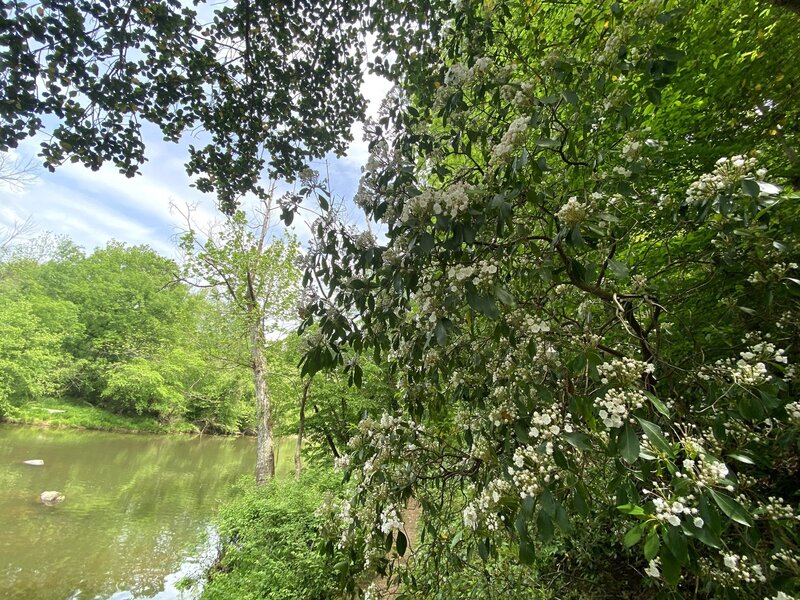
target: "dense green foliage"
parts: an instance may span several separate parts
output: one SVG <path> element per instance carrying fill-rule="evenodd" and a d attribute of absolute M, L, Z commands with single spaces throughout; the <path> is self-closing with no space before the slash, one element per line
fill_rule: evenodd
<path fill-rule="evenodd" d="M 235 361 L 236 353 L 230 350 L 246 342 L 230 328 L 226 307 L 206 294 L 192 294 L 187 286 L 177 283 L 177 265 L 145 247 L 127 247 L 115 242 L 86 256 L 69 242 L 44 239 L 17 248 L 0 266 L 0 308 L 2 312 L 0 344 L 0 416 L 13 416 L 18 406 L 33 406 L 49 396 L 66 396 L 125 415 L 141 415 L 155 419 L 165 427 L 183 429 L 182 422 L 200 430 L 232 433 L 252 429 L 254 410 L 250 380 L 247 369 Z"/>
<path fill-rule="evenodd" d="M 276 480 L 265 486 L 256 486 L 251 483 L 243 484 L 244 489 L 241 498 L 223 508 L 218 524 L 224 550 L 213 570 L 202 597 L 208 600 L 292 600 L 300 598 L 311 600 L 331 599 L 339 597 L 331 574 L 334 570 L 332 559 L 323 557 L 318 551 L 320 517 L 315 513 L 321 497 L 338 489 L 339 477 L 328 471 L 315 470 L 307 472 L 300 481 Z"/>
<path fill-rule="evenodd" d="M 503 570 L 511 561 L 534 568 L 556 588 L 568 582 L 577 597 L 786 597 L 798 589 L 797 466 L 800 409 L 797 401 L 800 235 L 798 215 L 798 62 L 798 15 L 764 2 L 639 1 L 629 2 L 460 2 L 448 10 L 449 23 L 432 52 L 411 56 L 392 97 L 371 130 L 372 155 L 356 202 L 387 232 L 384 241 L 336 223 L 335 214 L 320 222 L 306 278 L 323 282 L 304 314 L 324 336 L 302 359 L 305 373 L 352 363 L 349 353 L 383 356 L 395 374 L 396 396 L 362 422 L 341 463 L 352 488 L 347 503 L 332 507 L 329 534 L 344 552 L 345 591 L 359 595 L 361 565 L 390 567 L 410 597 L 451 597 L 445 581 L 463 576 L 465 564 Z M 385 559 L 385 545 L 393 540 L 399 552 L 405 539 L 395 532 L 409 497 L 422 502 L 426 533 L 419 560 L 406 567 Z M 486 587 L 487 597 L 506 595 Z"/>

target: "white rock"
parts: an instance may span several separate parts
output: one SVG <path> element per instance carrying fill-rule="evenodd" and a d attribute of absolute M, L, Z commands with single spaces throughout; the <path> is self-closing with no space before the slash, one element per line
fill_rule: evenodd
<path fill-rule="evenodd" d="M 45 491 L 40 494 L 40 501 L 44 504 L 48 506 L 53 506 L 59 503 L 64 501 L 65 495 L 57 491 Z"/>

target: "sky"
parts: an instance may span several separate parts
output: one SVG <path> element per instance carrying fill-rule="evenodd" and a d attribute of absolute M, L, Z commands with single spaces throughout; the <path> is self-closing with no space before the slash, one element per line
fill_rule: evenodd
<path fill-rule="evenodd" d="M 96 172 L 77 164 L 65 164 L 52 173 L 40 167 L 35 179 L 20 190 L 0 185 L 0 232 L 30 218 L 32 222 L 29 237 L 46 232 L 65 235 L 89 252 L 113 239 L 132 245 L 145 244 L 167 257 L 179 259 L 174 237 L 186 223 L 181 214 L 170 206 L 194 205 L 193 218 L 206 225 L 222 218 L 216 208 L 213 195 L 202 194 L 190 186 L 191 181 L 185 170 L 188 142 L 177 144 L 162 141 L 157 127 L 145 126 L 143 132 L 149 161 L 141 166 L 141 175 L 128 179 L 109 164 Z M 329 157 L 311 165 L 322 173 L 329 172 L 333 195 L 350 200 L 356 191 L 362 166 L 367 160 L 367 147 L 362 138 L 362 125 L 358 123 L 353 126 L 354 140 L 344 158 Z M 362 90 L 369 102 L 368 115 L 373 117 L 390 86 L 387 81 L 366 73 Z M 22 143 L 10 158 L 35 158 L 39 150 L 39 140 L 29 139 Z M 302 219 L 297 219 L 293 229 L 303 243 L 308 239 L 308 231 Z"/>

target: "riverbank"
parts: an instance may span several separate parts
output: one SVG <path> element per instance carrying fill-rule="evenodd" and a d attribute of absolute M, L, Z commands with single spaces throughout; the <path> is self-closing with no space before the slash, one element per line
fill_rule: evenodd
<path fill-rule="evenodd" d="M 138 415 L 122 415 L 110 412 L 81 400 L 65 398 L 44 398 L 15 408 L 14 412 L 6 417 L 5 422 L 9 423 L 41 427 L 79 429 L 105 431 L 124 433 L 157 433 L 161 434 L 188 433 L 200 433 L 199 429 L 191 423 L 182 422 L 166 424 L 153 417 Z"/>
<path fill-rule="evenodd" d="M 219 505 L 232 502 L 239 496 L 235 483 L 252 472 L 255 455 L 255 439 L 214 436 L 149 435 L 7 425 L 0 425 L 0 576 L 0 596 L 5 600 L 84 598 L 158 598 L 162 600 L 186 600 L 192 596 L 181 593 L 177 582 L 187 577 L 197 577 L 210 564 L 217 539 L 213 524 Z M 58 490 L 66 499 L 53 507 L 43 504 L 39 498 L 44 490 Z M 33 467 L 22 462 L 29 459 L 41 459 L 45 464 Z"/>

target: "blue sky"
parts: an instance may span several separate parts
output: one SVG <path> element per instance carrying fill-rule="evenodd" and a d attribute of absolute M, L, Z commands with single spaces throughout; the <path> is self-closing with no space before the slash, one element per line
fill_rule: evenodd
<path fill-rule="evenodd" d="M 212 198 L 190 187 L 191 181 L 184 169 L 188 143 L 174 144 L 162 141 L 157 129 L 150 127 L 143 130 L 149 161 L 141 167 L 142 175 L 129 179 L 118 173 L 112 165 L 94 172 L 78 164 L 65 164 L 52 173 L 40 168 L 37 179 L 20 191 L 0 186 L 0 230 L 31 217 L 34 225 L 33 235 L 47 231 L 66 235 L 89 251 L 114 239 L 130 244 L 147 244 L 160 253 L 173 258 L 179 258 L 172 238 L 180 229 L 182 216 L 170 208 L 171 203 L 181 206 L 196 205 L 194 215 L 202 224 L 221 219 Z M 355 140 L 344 158 L 328 157 L 328 168 L 334 195 L 350 199 L 355 193 L 360 175 L 360 168 L 367 158 L 366 144 L 361 140 L 361 127 L 358 123 L 353 130 Z M 362 91 L 370 102 L 368 113 L 374 115 L 382 98 L 388 90 L 388 82 L 367 74 Z M 20 157 L 37 157 L 38 141 L 26 140 L 15 152 Z M 293 228 L 303 242 L 307 239 L 307 231 L 301 218 Z M 312 166 L 324 173 L 327 165 L 321 162 Z"/>

